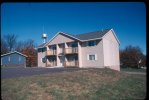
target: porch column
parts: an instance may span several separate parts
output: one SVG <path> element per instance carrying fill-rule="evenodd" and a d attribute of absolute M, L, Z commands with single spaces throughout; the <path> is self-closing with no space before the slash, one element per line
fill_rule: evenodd
<path fill-rule="evenodd" d="M 67 47 L 68 49 L 67 43 L 65 43 L 65 51 L 66 49 Z M 66 55 L 65 57 L 65 61 L 67 61 Z"/>
<path fill-rule="evenodd" d="M 56 58 L 57 66 L 60 66 L 60 60 L 58 54 L 59 56 L 60 49 L 58 44 L 56 44 Z"/>
<path fill-rule="evenodd" d="M 46 62 L 45 67 L 49 67 L 46 65 L 48 64 L 47 53 L 48 49 L 49 50 L 48 46 L 46 46 L 45 56 L 46 58 Z"/>
<path fill-rule="evenodd" d="M 78 42 L 78 55 L 79 67 L 82 68 L 82 50 L 80 42 Z"/>

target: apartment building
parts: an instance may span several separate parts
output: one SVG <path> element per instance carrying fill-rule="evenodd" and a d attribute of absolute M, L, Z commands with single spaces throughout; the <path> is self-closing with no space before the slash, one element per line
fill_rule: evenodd
<path fill-rule="evenodd" d="M 38 66 L 41 67 L 70 67 L 89 68 L 102 68 L 106 67 L 117 70 L 120 70 L 119 48 L 120 43 L 113 29 L 106 29 L 100 31 L 92 32 L 81 34 L 74 35 L 62 32 L 58 32 L 52 39 L 45 43 L 40 45 L 38 48 Z"/>

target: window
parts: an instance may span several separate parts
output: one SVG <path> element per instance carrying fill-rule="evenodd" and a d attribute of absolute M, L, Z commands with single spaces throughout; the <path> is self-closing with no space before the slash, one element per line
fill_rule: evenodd
<path fill-rule="evenodd" d="M 38 52 L 44 52 L 48 49 L 45 47 L 43 48 L 38 48 Z"/>
<path fill-rule="evenodd" d="M 78 47 L 78 46 L 77 42 L 75 42 L 70 45 L 73 47 Z"/>
<path fill-rule="evenodd" d="M 44 63 L 46 63 L 46 57 L 42 58 L 41 57 L 41 62 Z"/>
<path fill-rule="evenodd" d="M 88 46 L 95 46 L 96 45 L 96 41 L 88 41 Z"/>
<path fill-rule="evenodd" d="M 9 55 L 8 60 L 10 63 L 10 57 Z"/>
<path fill-rule="evenodd" d="M 95 55 L 89 55 L 89 60 L 95 60 Z"/>
<path fill-rule="evenodd" d="M 42 47 L 42 52 L 48 51 L 47 50 L 47 48 L 45 46 L 43 49 Z"/>
<path fill-rule="evenodd" d="M 21 61 L 21 57 L 19 55 L 19 61 Z"/>
<path fill-rule="evenodd" d="M 95 54 L 91 54 L 87 55 L 87 57 L 88 60 L 94 60 L 92 61 L 97 60 L 97 55 Z"/>

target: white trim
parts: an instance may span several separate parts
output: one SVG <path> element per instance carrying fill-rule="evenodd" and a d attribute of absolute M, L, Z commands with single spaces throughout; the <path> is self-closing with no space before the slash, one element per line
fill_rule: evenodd
<path fill-rule="evenodd" d="M 89 54 L 87 54 L 87 60 L 89 60 Z"/>
<path fill-rule="evenodd" d="M 67 34 L 68 33 L 60 32 L 61 33 L 73 38 L 74 38 L 81 41 L 81 40 L 77 38 Z"/>
<path fill-rule="evenodd" d="M 57 33 L 51 40 L 50 39 L 48 43 L 47 41 L 47 43 L 43 45 L 43 47 L 47 46 L 56 36 L 60 34 L 60 33 L 68 36 L 78 40 L 81 41 L 81 40 L 72 36 L 67 34 L 68 33 L 60 32 L 61 31 L 57 32 Z"/>
<path fill-rule="evenodd" d="M 113 29 L 110 30 L 115 34 L 113 35 L 117 38 L 116 39 L 120 45 L 120 42 L 117 37 Z"/>
<path fill-rule="evenodd" d="M 98 60 L 97 55 L 96 53 L 95 56 L 95 60 Z"/>
<path fill-rule="evenodd" d="M 12 52 L 1 55 L 1 57 L 7 55 L 14 53 L 17 53 L 23 56 L 27 57 L 27 56 L 19 52 L 15 51 L 13 52 Z"/>
<path fill-rule="evenodd" d="M 94 38 L 94 39 L 82 40 L 80 41 L 84 42 L 89 41 L 102 39 L 103 38 Z"/>
<path fill-rule="evenodd" d="M 90 61 L 96 61 L 97 57 L 96 56 L 96 54 L 88 54 L 88 60 Z M 94 59 L 90 60 L 90 55 L 93 55 L 95 58 L 94 60 L 92 60 Z"/>
<path fill-rule="evenodd" d="M 113 29 L 109 30 L 102 38 L 104 38 L 107 34 L 109 31 L 113 31 L 112 32 L 118 43 L 120 46 L 120 43 Z"/>
<path fill-rule="evenodd" d="M 85 40 L 81 40 L 75 37 L 63 32 L 60 32 L 60 31 L 56 33 L 57 34 L 46 43 L 43 45 L 43 47 L 39 47 L 37 48 L 42 48 L 48 45 L 59 33 L 60 35 L 60 33 L 68 36 L 78 40 L 82 42 L 94 40 L 102 39 L 106 36 L 109 31 L 113 31 L 112 32 L 116 38 L 117 42 L 118 40 L 119 45 L 120 43 L 116 35 L 115 34 L 114 30 L 112 29 L 111 29 L 105 34 L 103 34 L 105 35 L 99 38 L 89 39 Z"/>

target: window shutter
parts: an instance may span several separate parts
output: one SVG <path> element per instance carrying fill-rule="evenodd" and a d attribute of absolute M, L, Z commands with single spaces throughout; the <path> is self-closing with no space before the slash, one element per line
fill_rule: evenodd
<path fill-rule="evenodd" d="M 97 54 L 95 54 L 95 60 L 97 60 Z"/>

